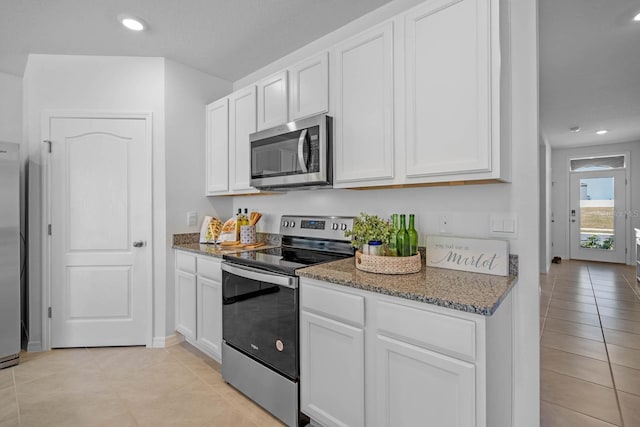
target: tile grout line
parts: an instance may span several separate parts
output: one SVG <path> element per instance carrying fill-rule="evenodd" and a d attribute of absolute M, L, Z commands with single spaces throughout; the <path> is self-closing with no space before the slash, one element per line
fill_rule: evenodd
<path fill-rule="evenodd" d="M 21 418 L 19 400 L 18 402 L 17 387 L 15 377 L 15 371 L 13 367 L 11 368 L 12 378 L 13 382 L 14 396 L 16 403 L 16 407 L 18 418 L 18 426 L 20 427 L 21 425 Z"/>
<path fill-rule="evenodd" d="M 621 408 L 621 406 L 617 388 L 615 378 L 612 367 L 612 364 L 608 349 L 606 337 L 604 333 L 604 329 L 601 318 L 598 304 L 598 300 L 593 287 L 593 282 L 590 269 L 587 263 L 587 270 L 589 274 L 589 280 L 594 297 L 595 304 L 599 322 L 608 363 L 609 370 L 611 377 L 613 388 L 619 415 L 620 417 L 621 427 L 625 427 L 625 423 Z"/>
<path fill-rule="evenodd" d="M 542 338 L 545 330 L 548 313 L 555 288 L 557 279 L 557 274 L 554 274 L 548 304 L 547 302 L 546 307 L 540 332 L 540 343 L 542 340 Z"/>

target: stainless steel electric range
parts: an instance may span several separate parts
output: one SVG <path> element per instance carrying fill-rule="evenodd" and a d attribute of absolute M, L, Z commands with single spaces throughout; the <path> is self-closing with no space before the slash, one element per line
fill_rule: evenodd
<path fill-rule="evenodd" d="M 353 256 L 350 240 L 343 235 L 345 231 L 352 228 L 353 217 L 293 216 L 282 216 L 280 224 L 281 246 L 276 248 L 225 255 L 222 265 L 223 331 L 222 364 L 222 375 L 224 380 L 246 395 L 289 426 L 297 426 L 309 420 L 299 411 L 299 305 L 298 278 L 295 274 L 296 269 Z"/>

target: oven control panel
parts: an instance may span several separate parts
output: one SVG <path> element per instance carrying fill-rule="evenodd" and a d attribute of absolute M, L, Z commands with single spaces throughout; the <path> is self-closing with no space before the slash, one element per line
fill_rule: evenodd
<path fill-rule="evenodd" d="M 280 234 L 284 236 L 289 236 L 315 238 L 349 241 L 350 239 L 344 235 L 345 231 L 352 229 L 354 217 L 322 216 L 302 216 L 282 215 L 280 223 Z"/>

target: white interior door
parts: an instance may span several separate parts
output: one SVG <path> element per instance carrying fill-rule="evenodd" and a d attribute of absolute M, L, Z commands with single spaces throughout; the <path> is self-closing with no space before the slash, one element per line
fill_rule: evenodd
<path fill-rule="evenodd" d="M 53 117 L 48 122 L 52 151 L 50 155 L 50 221 L 52 229 L 50 240 L 51 296 L 51 347 L 110 346 L 146 344 L 147 288 L 150 275 L 151 204 L 150 165 L 147 147 L 147 121 L 142 118 L 97 118 Z"/>
<path fill-rule="evenodd" d="M 580 172 L 572 172 L 570 180 L 570 210 L 569 214 L 571 259 L 576 259 L 607 262 L 626 263 L 626 222 L 625 218 L 626 208 L 626 173 L 624 169 L 613 170 Z"/>

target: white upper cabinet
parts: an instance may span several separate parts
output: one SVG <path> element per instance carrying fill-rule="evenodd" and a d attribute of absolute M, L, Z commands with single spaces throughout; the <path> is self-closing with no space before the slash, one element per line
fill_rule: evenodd
<path fill-rule="evenodd" d="M 287 123 L 288 119 L 288 75 L 287 71 L 282 71 L 257 83 L 257 100 L 258 104 L 257 113 L 257 130 L 262 130 Z"/>
<path fill-rule="evenodd" d="M 228 183 L 228 151 L 229 137 L 228 114 L 228 99 L 224 98 L 210 104 L 206 108 L 206 195 L 211 195 L 226 194 L 229 188 Z"/>
<path fill-rule="evenodd" d="M 466 174 L 480 174 L 473 178 L 501 178 L 488 172 L 498 172 L 499 164 L 493 164 L 492 150 L 499 151 L 499 128 L 492 126 L 492 120 L 499 115 L 499 83 L 494 86 L 493 73 L 499 73 L 499 67 L 492 69 L 493 54 L 499 56 L 499 46 L 492 46 L 491 8 L 497 2 L 482 0 L 438 0 L 427 2 L 405 14 L 406 38 L 406 146 L 405 153 L 407 178 L 425 182 L 424 177 L 449 176 L 447 180 L 456 180 L 449 175 Z"/>
<path fill-rule="evenodd" d="M 508 16 L 501 16 L 500 0 L 429 0 L 336 44 L 332 47 L 258 82 L 256 86 L 244 89 L 229 96 L 229 178 L 227 193 L 224 189 L 223 170 L 207 169 L 207 194 L 242 194 L 258 191 L 249 187 L 249 133 L 324 112 L 332 115 L 334 124 L 333 143 L 334 188 L 345 188 L 422 185 L 441 182 L 509 181 L 511 177 L 510 57 Z M 224 134 L 213 126 L 209 146 L 222 145 Z M 214 160 L 212 165 L 225 168 Z"/>
<path fill-rule="evenodd" d="M 257 190 L 250 186 L 250 151 L 249 134 L 256 132 L 256 86 L 251 86 L 235 92 L 229 96 L 229 188 L 232 193 L 248 193 L 257 192 Z"/>
<path fill-rule="evenodd" d="M 334 187 L 348 187 L 357 181 L 391 179 L 394 175 L 394 75 L 393 22 L 387 22 L 335 46 L 332 51 L 331 65 L 332 73 L 332 98 L 334 117 L 334 148 L 335 168 Z"/>
<path fill-rule="evenodd" d="M 324 52 L 319 55 L 307 59 L 295 65 L 290 68 L 290 121 L 317 114 L 329 111 L 329 65 L 328 52 Z"/>

